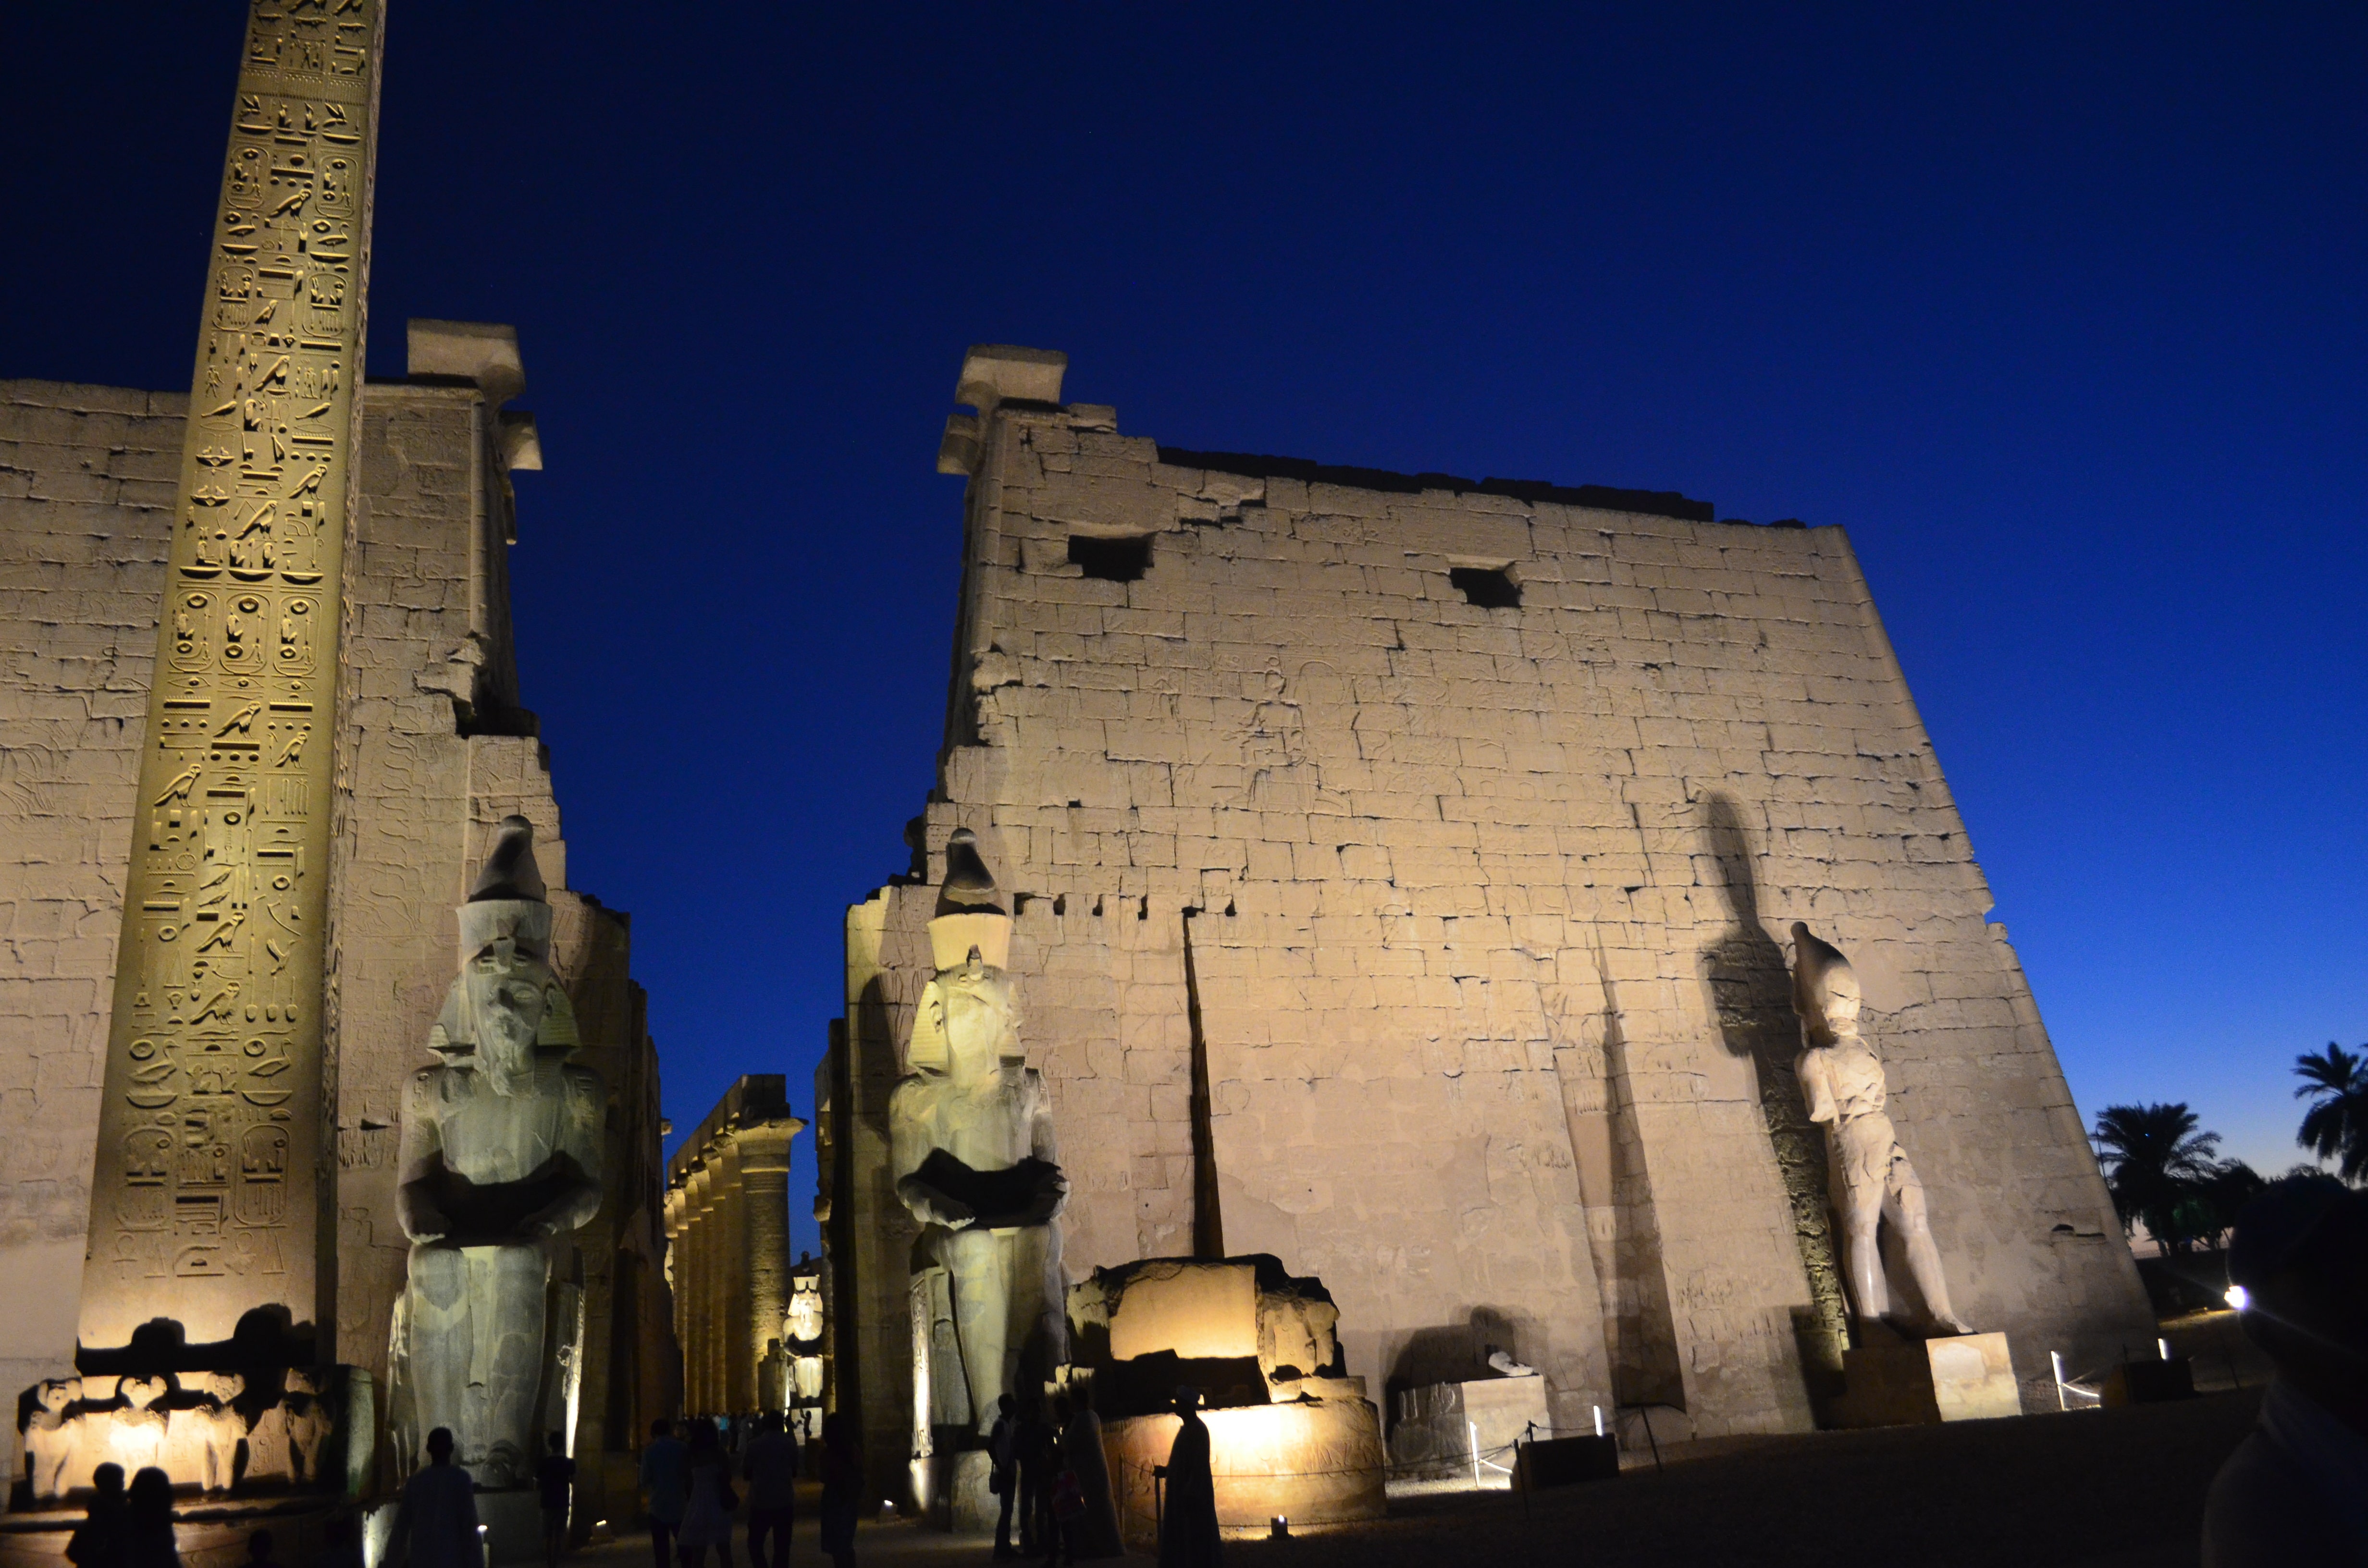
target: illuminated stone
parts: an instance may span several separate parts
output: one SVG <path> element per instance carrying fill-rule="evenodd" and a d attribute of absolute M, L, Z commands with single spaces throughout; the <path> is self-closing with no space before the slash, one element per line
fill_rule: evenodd
<path fill-rule="evenodd" d="M 739 1078 L 698 1126 L 687 1134 L 667 1163 L 665 1220 L 674 1286 L 676 1335 L 683 1354 L 686 1414 L 724 1416 L 786 1408 L 794 1372 L 781 1340 L 794 1294 L 788 1231 L 788 1172 L 793 1138 L 806 1124 L 790 1112 L 781 1074 L 751 1074 Z"/>
<path fill-rule="evenodd" d="M 249 14 L 208 277 L 138 786 L 98 1128 L 78 1338 L 85 1351 L 122 1347 L 151 1320 L 170 1320 L 186 1344 L 221 1344 L 258 1311 L 288 1324 L 299 1355 L 332 1309 L 333 1271 L 320 1268 L 336 1163 L 322 1148 L 323 991 L 342 565 L 356 473 L 381 17 L 379 0 L 360 0 L 335 15 L 256 1 Z"/>
<path fill-rule="evenodd" d="M 890 1098 L 891 1170 L 899 1201 L 923 1228 L 911 1256 L 926 1262 L 913 1277 L 916 1460 L 931 1452 L 931 1429 L 943 1425 L 991 1428 L 999 1398 L 1041 1382 L 1066 1359 L 1058 1217 L 1067 1194 L 1041 1074 L 1028 1065 L 1018 1033 L 1011 977 L 1007 972 L 1011 925 L 968 837 L 956 834 L 928 932 L 934 970 L 916 1009 L 905 1055 L 909 1071 Z M 939 1326 L 951 1319 L 954 1355 L 948 1355 Z"/>
<path fill-rule="evenodd" d="M 572 1004 L 549 964 L 552 912 L 533 854 L 531 824 L 509 817 L 470 899 L 459 911 L 461 966 L 427 1043 L 446 1060 L 416 1074 L 405 1100 L 401 1153 L 400 1218 L 410 1246 L 407 1289 L 389 1358 L 395 1369 L 394 1424 L 404 1467 L 418 1462 L 429 1430 L 449 1427 L 458 1442 L 455 1459 L 488 1488 L 520 1485 L 531 1479 L 550 1423 L 540 1402 L 557 1368 L 572 1366 L 579 1352 L 580 1315 L 552 1312 L 551 1248 L 586 1222 L 599 1206 L 605 1095 L 599 1075 L 570 1060 L 579 1041 Z M 561 1343 L 546 1346 L 545 1322 L 561 1323 Z"/>

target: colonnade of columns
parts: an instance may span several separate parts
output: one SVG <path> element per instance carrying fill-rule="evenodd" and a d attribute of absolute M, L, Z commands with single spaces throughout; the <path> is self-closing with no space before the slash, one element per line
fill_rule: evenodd
<path fill-rule="evenodd" d="M 743 1076 L 669 1160 L 665 1211 L 677 1336 L 684 1359 L 684 1403 L 687 1415 L 743 1415 L 779 1403 L 779 1393 L 761 1386 L 768 1345 L 782 1338 L 791 1287 L 791 1256 L 788 1231 L 788 1168 L 791 1141 L 805 1123 L 789 1113 L 782 1074 Z"/>

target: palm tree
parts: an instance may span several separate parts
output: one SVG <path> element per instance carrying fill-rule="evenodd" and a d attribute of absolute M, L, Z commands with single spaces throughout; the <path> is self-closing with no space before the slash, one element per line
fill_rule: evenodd
<path fill-rule="evenodd" d="M 2344 1181 L 2357 1183 L 2368 1166 L 2368 1045 L 2356 1054 L 2330 1042 L 2323 1053 L 2299 1055 L 2293 1072 L 2304 1081 L 2294 1096 L 2313 1101 L 2302 1121 L 2296 1141 L 2322 1159 L 2339 1158 L 2338 1169 Z"/>
<path fill-rule="evenodd" d="M 2116 1210 L 2126 1229 L 2140 1221 L 2167 1251 L 2180 1251 L 2197 1231 L 2181 1209 L 2191 1207 L 2199 1187 L 2220 1172 L 2214 1158 L 2219 1135 L 2198 1130 L 2198 1119 L 2185 1103 L 2105 1107 L 2091 1135 L 2097 1146 Z"/>
<path fill-rule="evenodd" d="M 2267 1186 L 2266 1180 L 2244 1160 L 2235 1159 L 2214 1163 L 2208 1176 L 2184 1185 L 2185 1194 L 2175 1206 L 2174 1224 L 2183 1237 L 2200 1238 L 2207 1247 L 2217 1251 L 2245 1206 Z"/>

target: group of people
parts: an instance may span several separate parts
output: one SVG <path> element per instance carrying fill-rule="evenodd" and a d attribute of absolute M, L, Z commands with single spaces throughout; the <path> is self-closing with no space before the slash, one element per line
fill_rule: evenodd
<path fill-rule="evenodd" d="M 745 1502 L 733 1485 L 734 1466 L 717 1423 L 704 1418 L 687 1423 L 685 1437 L 667 1420 L 654 1421 L 640 1469 L 655 1568 L 703 1568 L 711 1549 L 720 1568 L 731 1568 L 732 1521 Z M 803 1469 L 799 1446 L 780 1414 L 759 1416 L 739 1456 L 738 1479 L 746 1484 L 746 1541 L 750 1568 L 787 1568 L 795 1514 L 795 1485 Z M 821 1476 L 821 1547 L 837 1568 L 852 1568 L 854 1527 L 863 1484 L 860 1451 L 843 1417 L 832 1414 L 823 1421 Z"/>
<path fill-rule="evenodd" d="M 990 1490 L 1000 1498 L 994 1555 L 999 1560 L 1040 1555 L 1045 1563 L 1117 1557 L 1124 1553 L 1099 1419 L 1092 1409 L 1087 1384 L 1055 1397 L 1049 1422 L 1040 1401 L 1003 1395 L 989 1438 Z M 1173 1407 L 1180 1424 L 1160 1476 L 1165 1493 L 1157 1527 L 1161 1568 L 1217 1568 L 1221 1556 L 1221 1535 L 1215 1502 L 1211 1435 L 1199 1413 L 1200 1391 L 1188 1386 L 1178 1388 Z M 1015 1517 L 1020 1539 L 1013 1544 Z"/>
<path fill-rule="evenodd" d="M 1083 1390 L 1055 1395 L 1049 1418 L 1042 1400 L 1030 1395 L 1023 1403 L 1004 1393 L 989 1437 L 989 1489 L 999 1500 L 996 1558 L 1040 1557 L 1047 1563 L 1116 1557 L 1122 1551 L 1099 1419 Z"/>
<path fill-rule="evenodd" d="M 170 1480 L 163 1470 L 152 1467 L 139 1470 L 127 1488 L 123 1467 L 108 1461 L 97 1466 L 92 1477 L 95 1490 L 85 1522 L 74 1529 L 64 1552 L 75 1568 L 179 1568 L 173 1521 L 173 1494 Z"/>
<path fill-rule="evenodd" d="M 97 1465 L 92 1477 L 94 1491 L 85 1521 L 73 1531 L 64 1552 L 74 1568 L 181 1568 L 174 1523 L 172 1484 L 166 1471 L 151 1466 L 135 1472 L 127 1488 L 121 1466 L 108 1462 Z M 313 1568 L 363 1568 L 354 1517 L 342 1513 L 332 1516 L 323 1526 L 321 1552 L 313 1560 Z M 262 1528 L 249 1534 L 247 1568 L 281 1568 L 272 1531 Z"/>

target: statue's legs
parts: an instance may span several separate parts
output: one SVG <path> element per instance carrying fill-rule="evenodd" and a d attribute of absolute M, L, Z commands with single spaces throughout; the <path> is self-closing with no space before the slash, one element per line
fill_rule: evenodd
<path fill-rule="evenodd" d="M 516 1485 L 530 1479 L 541 1446 L 536 1434 L 537 1397 L 541 1390 L 549 1261 L 539 1244 L 465 1248 L 469 1263 L 469 1290 L 475 1328 L 470 1381 L 478 1418 L 464 1448 L 464 1460 L 484 1483 Z"/>
<path fill-rule="evenodd" d="M 939 1245 L 939 1256 L 951 1276 L 954 1320 L 976 1426 L 981 1433 L 991 1431 L 1000 1394 L 1009 1391 L 1008 1373 L 1014 1290 L 1011 1230 L 981 1230 L 973 1228 L 951 1233 Z"/>
<path fill-rule="evenodd" d="M 1866 1146 L 1874 1142 L 1863 1120 L 1853 1120 L 1837 1129 L 1832 1163 L 1839 1203 L 1843 1210 L 1845 1266 L 1860 1319 L 1872 1321 L 1885 1318 L 1890 1311 L 1887 1285 L 1879 1243 L 1879 1226 L 1886 1198 L 1883 1175 L 1890 1143 L 1888 1122 L 1880 1129 L 1881 1154 Z"/>
<path fill-rule="evenodd" d="M 1004 1387 L 1018 1395 L 1036 1391 L 1028 1385 L 1028 1372 L 1044 1379 L 1065 1356 L 1065 1302 L 1058 1281 L 1059 1237 L 1054 1225 L 1024 1226 L 1008 1232 L 1010 1291 L 1010 1312 L 1004 1367 Z"/>
<path fill-rule="evenodd" d="M 1910 1272 L 1930 1312 L 1937 1323 L 1962 1335 L 1975 1331 L 1953 1312 L 1936 1244 L 1930 1230 L 1924 1188 L 1904 1152 L 1896 1152 L 1886 1184 L 1884 1210 L 1903 1234 Z"/>
<path fill-rule="evenodd" d="M 466 1395 L 471 1351 L 471 1332 L 466 1261 L 459 1248 L 421 1244 L 410 1249 L 405 1314 L 409 1327 L 408 1362 L 417 1437 L 424 1445 L 426 1435 L 438 1426 L 450 1429 L 459 1440 L 466 1425 Z M 424 1451 L 399 1456 L 401 1464 L 412 1468 L 425 1462 Z"/>

